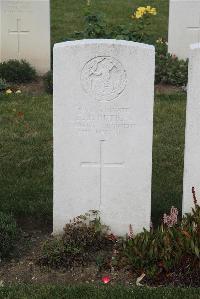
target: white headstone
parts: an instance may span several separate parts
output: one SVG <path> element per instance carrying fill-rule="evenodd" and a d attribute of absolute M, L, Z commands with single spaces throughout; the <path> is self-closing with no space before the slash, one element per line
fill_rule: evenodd
<path fill-rule="evenodd" d="M 83 41 L 66 42 L 55 45 L 54 50 L 54 234 L 61 232 L 64 226 L 69 220 L 90 210 L 99 210 L 102 222 L 110 226 L 113 232 L 123 236 L 128 230 L 129 224 L 133 225 L 134 232 L 140 232 L 144 226 L 149 229 L 151 208 L 151 185 L 153 118 L 154 84 L 154 47 L 147 45 L 132 42 L 111 40 L 81 40 Z"/>
<path fill-rule="evenodd" d="M 189 66 L 189 71 L 188 94 L 187 104 L 186 125 L 185 150 L 184 180 L 183 185 L 183 213 L 189 212 L 194 205 L 192 195 L 192 187 L 194 187 L 196 191 L 198 199 L 200 196 L 200 116 L 199 118 L 200 112 L 200 44 L 195 44 L 191 46 L 191 50 Z"/>
<path fill-rule="evenodd" d="M 181 59 L 185 59 L 189 58 L 189 51 L 190 45 L 196 43 L 200 42 L 200 0 L 170 0 L 169 19 L 168 49 L 169 53 L 174 54 Z"/>
<path fill-rule="evenodd" d="M 0 30 L 0 61 L 6 61 L 10 59 L 24 59 L 34 66 L 38 72 L 42 74 L 46 72 L 50 69 L 50 13 L 49 0 L 19 0 L 15 1 L 11 0 L 0 0 L 0 19 L 1 23 Z"/>

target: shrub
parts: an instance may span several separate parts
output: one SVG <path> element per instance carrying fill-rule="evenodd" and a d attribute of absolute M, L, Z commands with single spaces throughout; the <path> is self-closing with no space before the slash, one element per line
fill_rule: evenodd
<path fill-rule="evenodd" d="M 179 223 L 174 222 L 174 218 L 173 207 L 169 216 L 164 215 L 164 223 L 154 231 L 153 230 L 149 231 L 145 230 L 141 233 L 135 236 L 132 236 L 125 241 L 123 254 L 127 257 L 128 263 L 132 265 L 132 268 L 140 273 L 143 272 L 151 276 L 157 275 L 161 273 L 168 273 L 181 267 L 184 262 L 188 271 L 195 271 L 195 269 L 200 269 L 200 207 L 196 202 L 194 207 L 191 213 L 186 214 Z"/>
<path fill-rule="evenodd" d="M 10 253 L 14 246 L 18 236 L 19 231 L 18 231 L 16 223 L 12 216 L 4 213 L 0 212 L 0 258 L 9 256 Z"/>
<path fill-rule="evenodd" d="M 8 85 L 4 79 L 0 78 L 0 92 L 4 90 L 8 87 Z"/>
<path fill-rule="evenodd" d="M 147 8 L 143 7 L 139 10 L 137 9 L 131 17 L 132 20 L 126 26 L 122 25 L 114 26 L 109 26 L 104 20 L 103 16 L 98 13 L 94 13 L 90 10 L 86 13 L 84 27 L 83 31 L 79 32 L 75 32 L 67 39 L 80 39 L 95 38 L 118 39 L 145 43 L 150 44 L 155 44 L 156 50 L 156 83 L 161 83 L 170 84 L 178 86 L 182 86 L 187 84 L 188 76 L 188 61 L 180 60 L 176 57 L 172 55 L 167 52 L 167 45 L 165 41 L 161 38 L 159 40 L 155 41 L 153 37 L 149 34 L 147 34 L 149 26 L 151 22 L 152 15 L 144 12 L 148 9 L 148 5 Z M 140 18 L 136 17 L 142 15 Z M 153 9 L 152 13 L 153 15 L 154 11 Z"/>
<path fill-rule="evenodd" d="M 36 74 L 36 70 L 27 62 L 23 60 L 20 61 L 16 60 L 11 60 L 4 62 L 0 63 L 0 77 L 7 81 L 7 82 L 16 83 L 27 83 L 35 80 L 37 75 Z"/>
<path fill-rule="evenodd" d="M 105 22 L 103 14 L 99 13 L 95 13 L 89 10 L 85 14 L 84 22 L 84 26 L 83 31 L 78 32 L 74 32 L 71 36 L 66 38 L 71 40 L 78 39 L 97 39 L 101 38 L 110 39 L 118 39 L 131 41 L 144 42 L 151 42 L 153 41 L 151 36 L 147 34 L 145 29 L 149 23 L 144 20 L 138 20 L 130 17 L 130 22 L 126 26 L 122 25 L 112 26 L 109 25 Z"/>
<path fill-rule="evenodd" d="M 175 55 L 172 55 L 167 52 L 167 44 L 164 40 L 160 39 L 156 42 L 156 76 L 155 74 L 156 83 L 163 83 L 170 84 L 178 86 L 182 86 L 187 85 L 188 75 L 188 61 L 183 60 L 179 60 Z"/>
<path fill-rule="evenodd" d="M 43 265 L 57 268 L 62 267 L 68 269 L 76 265 L 83 265 L 87 264 L 92 261 L 96 261 L 99 257 L 98 253 L 102 250 L 107 250 L 107 252 L 112 248 L 113 242 L 108 233 L 108 227 L 101 225 L 99 217 L 97 217 L 97 211 L 92 211 L 92 212 L 76 218 L 64 227 L 64 235 L 50 239 L 45 242 L 42 247 L 42 255 L 38 261 L 40 265 Z"/>
<path fill-rule="evenodd" d="M 53 73 L 51 69 L 50 71 L 45 74 L 44 79 L 44 83 L 45 89 L 47 93 L 53 94 Z"/>

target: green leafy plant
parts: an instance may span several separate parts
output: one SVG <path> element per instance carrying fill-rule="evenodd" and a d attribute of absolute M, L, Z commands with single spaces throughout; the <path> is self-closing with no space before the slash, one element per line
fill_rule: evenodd
<path fill-rule="evenodd" d="M 37 76 L 36 71 L 29 63 L 23 60 L 20 61 L 16 60 L 11 60 L 4 62 L 0 63 L 0 77 L 2 78 L 8 82 L 15 83 L 26 83 L 31 82 L 35 80 Z"/>
<path fill-rule="evenodd" d="M 167 44 L 164 40 L 160 38 L 156 43 L 156 75 L 155 77 L 156 83 L 161 83 L 170 84 L 178 86 L 183 86 L 187 85 L 188 77 L 188 61 L 182 60 L 180 60 L 174 55 L 169 54 L 167 48 Z"/>
<path fill-rule="evenodd" d="M 45 74 L 43 78 L 44 79 L 44 83 L 45 89 L 47 93 L 53 94 L 53 73 L 51 69 L 50 71 Z"/>
<path fill-rule="evenodd" d="M 140 272 L 138 273 L 144 272 L 150 276 L 154 276 L 164 272 L 165 274 L 175 270 L 176 268 L 181 266 L 183 262 L 188 261 L 187 268 L 192 271 L 197 268 L 200 269 L 200 206 L 196 203 L 191 213 L 186 214 L 180 222 L 177 222 L 177 214 L 172 212 L 177 209 L 172 208 L 170 215 L 164 215 L 164 223 L 155 230 L 149 231 L 145 230 L 138 235 L 129 237 L 124 243 L 123 254 L 127 257 L 128 261 L 132 266 L 134 270 Z"/>
<path fill-rule="evenodd" d="M 0 212 L 0 256 L 1 258 L 9 256 L 10 253 L 14 247 L 14 246 L 19 235 L 19 231 L 16 223 L 12 216 L 12 215 L 7 214 Z"/>
<path fill-rule="evenodd" d="M 81 216 L 77 217 L 72 221 L 64 227 L 64 232 L 62 236 L 52 238 L 48 240 L 43 244 L 42 251 L 42 255 L 38 261 L 40 265 L 43 265 L 57 268 L 62 267 L 68 269 L 76 265 L 84 265 L 92 261 L 97 262 L 98 264 L 99 256 L 99 251 L 104 250 L 110 250 L 113 245 L 113 241 L 109 237 L 108 231 L 108 227 L 101 224 L 97 211 L 92 211 Z"/>
<path fill-rule="evenodd" d="M 117 39 L 130 41 L 141 42 L 149 44 L 155 44 L 156 50 L 156 74 L 155 76 L 157 85 L 158 83 L 171 84 L 177 86 L 184 86 L 187 84 L 188 76 L 188 61 L 180 60 L 176 57 L 168 53 L 167 48 L 167 44 L 161 37 L 159 40 L 155 41 L 151 35 L 146 33 L 148 31 L 148 27 L 151 23 L 152 15 L 145 11 L 151 11 L 151 7 L 147 9 L 148 5 L 147 7 L 140 7 L 141 11 L 136 10 L 134 14 L 131 16 L 130 21 L 127 25 L 109 26 L 105 21 L 103 15 L 99 13 L 95 13 L 89 9 L 85 15 L 85 19 L 83 31 L 78 32 L 74 32 L 68 39 L 72 40 L 77 39 L 101 38 L 110 39 Z"/>
<path fill-rule="evenodd" d="M 83 31 L 79 32 L 75 32 L 71 35 L 69 39 L 92 39 L 96 38 L 96 39 L 100 38 L 111 39 L 120 39 L 125 40 L 142 42 L 146 41 L 146 42 L 150 41 L 150 36 L 144 33 L 144 30 L 142 30 L 142 25 L 137 22 L 139 21 L 136 21 L 137 25 L 131 20 L 128 25 L 108 26 L 109 25 L 105 22 L 103 14 L 97 13 L 95 13 L 89 10 L 86 14 L 85 17 L 84 23 L 84 27 Z M 143 25 L 145 24 L 143 21 Z"/>

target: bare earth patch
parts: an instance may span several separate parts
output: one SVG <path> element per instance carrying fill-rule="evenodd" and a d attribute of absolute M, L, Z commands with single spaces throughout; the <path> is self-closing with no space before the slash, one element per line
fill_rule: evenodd
<path fill-rule="evenodd" d="M 20 84 L 16 86 L 14 86 L 14 89 L 18 89 L 22 91 L 22 93 L 26 93 L 31 95 L 38 96 L 44 94 L 45 92 L 44 82 L 42 78 L 40 76 L 36 81 L 29 83 L 24 84 Z"/>
<path fill-rule="evenodd" d="M 163 84 L 157 84 L 159 85 L 155 85 L 155 93 L 160 94 L 170 94 L 178 92 L 183 91 L 182 87 L 175 86 Z"/>
<path fill-rule="evenodd" d="M 121 271 L 111 274 L 110 271 L 101 273 L 98 272 L 98 268 L 94 263 L 87 267 L 79 267 L 73 268 L 68 271 L 64 269 L 58 270 L 38 266 L 36 263 L 41 251 L 41 246 L 43 242 L 48 239 L 52 235 L 48 232 L 44 232 L 37 230 L 33 230 L 35 231 L 23 232 L 21 241 L 18 245 L 17 254 L 8 261 L 1 262 L 0 273 L 0 281 L 5 285 L 13 283 L 20 283 L 57 284 L 57 283 L 62 284 L 90 283 L 97 283 L 101 282 L 101 277 L 109 275 L 112 279 L 110 284 L 115 284 L 119 282 L 126 285 L 130 285 L 135 284 L 136 278 L 133 277 L 133 274 L 125 269 Z"/>
<path fill-rule="evenodd" d="M 74 267 L 69 270 L 61 269 L 53 269 L 45 267 L 40 267 L 37 263 L 38 257 L 40 257 L 41 251 L 41 246 L 52 234 L 48 231 L 34 230 L 23 232 L 17 248 L 17 253 L 9 260 L 0 262 L 0 285 L 7 285 L 15 283 L 52 284 L 60 284 L 71 285 L 83 283 L 94 284 L 96 285 L 101 283 L 102 277 L 107 276 L 111 277 L 110 285 L 116 285 L 133 286 L 135 285 L 139 275 L 132 272 L 130 268 L 126 267 L 123 269 L 115 271 L 108 270 L 100 273 L 97 266 L 94 262 L 88 266 L 82 267 Z M 164 273 L 151 279 L 145 276 L 140 283 L 143 285 L 154 287 L 159 286 L 187 286 L 200 287 L 200 270 L 190 274 L 186 272 L 187 264 L 182 266 L 165 276 Z"/>

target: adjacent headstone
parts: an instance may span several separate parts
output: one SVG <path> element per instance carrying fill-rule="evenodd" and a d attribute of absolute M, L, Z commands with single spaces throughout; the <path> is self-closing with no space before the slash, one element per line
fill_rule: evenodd
<path fill-rule="evenodd" d="M 187 104 L 186 125 L 185 150 L 185 162 L 184 171 L 183 194 L 183 213 L 189 212 L 194 205 L 192 195 L 192 187 L 194 187 L 196 191 L 198 199 L 200 196 L 200 116 L 199 118 L 200 112 L 200 44 L 195 44 L 191 46 L 191 50 L 189 66 L 189 71 L 188 94 Z"/>
<path fill-rule="evenodd" d="M 0 61 L 6 61 L 10 59 L 25 59 L 36 68 L 38 72 L 42 74 L 46 72 L 50 69 L 50 13 L 49 0 L 19 0 L 15 1 L 11 0 L 0 0 L 0 46 Z"/>
<path fill-rule="evenodd" d="M 66 42 L 55 45 L 54 50 L 54 234 L 60 233 L 67 222 L 75 217 L 91 210 L 99 210 L 102 222 L 110 226 L 113 232 L 119 235 L 124 235 L 128 230 L 130 224 L 132 224 L 134 232 L 140 232 L 145 226 L 148 230 L 150 224 L 151 204 L 152 139 L 153 131 L 154 72 L 155 65 L 154 58 L 154 47 L 133 42 L 110 40 L 81 40 L 83 41 Z"/>
<path fill-rule="evenodd" d="M 168 49 L 169 53 L 174 54 L 181 59 L 187 59 L 189 56 L 189 49 L 190 45 L 196 43 L 200 42 L 200 0 L 170 0 L 169 19 Z"/>

